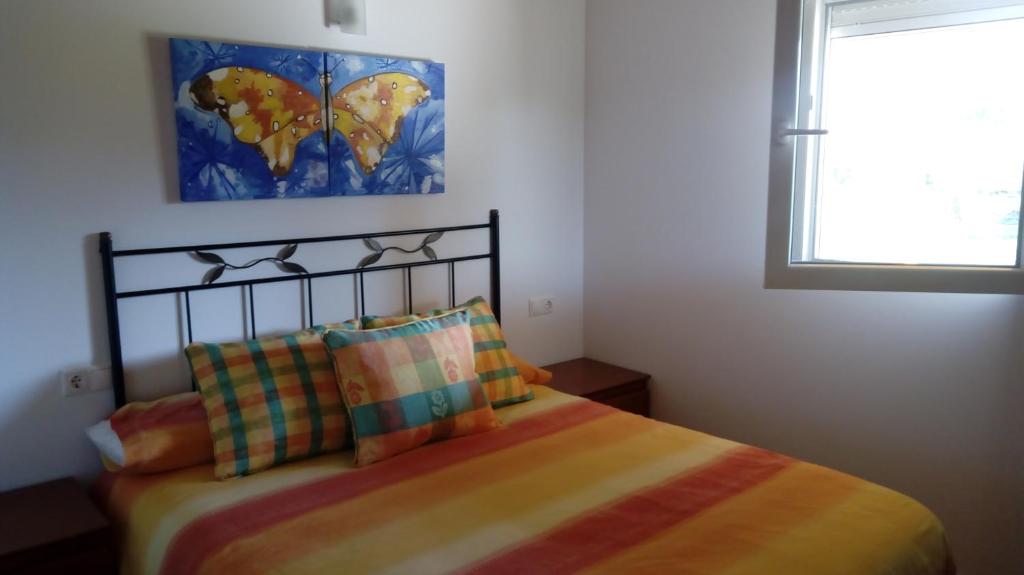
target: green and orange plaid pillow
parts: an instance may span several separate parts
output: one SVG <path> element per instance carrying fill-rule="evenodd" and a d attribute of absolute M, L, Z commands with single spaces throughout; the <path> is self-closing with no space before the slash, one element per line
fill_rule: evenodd
<path fill-rule="evenodd" d="M 496 408 L 533 399 L 533 394 L 521 376 L 511 355 L 508 350 L 501 328 L 486 301 L 478 296 L 455 308 L 468 310 L 474 345 L 476 372 L 492 406 Z M 404 324 L 421 319 L 451 312 L 453 310 L 434 310 L 425 313 L 401 316 L 363 316 L 360 321 L 362 329 L 373 329 Z"/>
<path fill-rule="evenodd" d="M 361 466 L 385 459 L 435 440 L 487 431 L 500 425 L 474 370 L 473 343 L 468 310 L 459 310 L 449 314 L 402 325 L 365 331 L 326 331 L 323 339 L 333 358 L 338 381 L 355 437 L 355 465 Z"/>
<path fill-rule="evenodd" d="M 220 479 L 251 474 L 288 461 L 312 456 L 342 448 L 347 440 L 348 424 L 329 355 L 320 337 L 326 328 L 352 328 L 354 323 L 323 325 L 284 336 L 262 338 L 227 344 L 192 343 L 185 350 L 206 411 L 213 446 L 216 476 Z"/>

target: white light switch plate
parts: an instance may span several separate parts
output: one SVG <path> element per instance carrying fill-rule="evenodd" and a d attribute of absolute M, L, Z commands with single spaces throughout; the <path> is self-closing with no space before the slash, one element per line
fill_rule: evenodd
<path fill-rule="evenodd" d="M 555 300 L 554 296 L 537 296 L 539 297 L 534 297 L 529 300 L 529 314 L 531 317 L 550 314 L 554 312 L 554 304 Z"/>

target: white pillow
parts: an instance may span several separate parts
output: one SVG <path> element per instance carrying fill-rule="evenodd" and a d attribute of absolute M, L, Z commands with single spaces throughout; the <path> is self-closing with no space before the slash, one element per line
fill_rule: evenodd
<path fill-rule="evenodd" d="M 119 466 L 125 466 L 125 456 L 123 444 L 108 420 L 104 420 L 94 425 L 89 427 L 85 430 L 88 437 L 92 441 L 103 456 Z"/>

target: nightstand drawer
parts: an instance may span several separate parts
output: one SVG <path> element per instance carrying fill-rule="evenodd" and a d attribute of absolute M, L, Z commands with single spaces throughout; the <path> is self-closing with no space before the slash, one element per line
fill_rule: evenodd
<path fill-rule="evenodd" d="M 594 400 L 606 405 L 625 411 L 648 417 L 650 412 L 649 392 L 646 390 L 641 390 L 610 397 L 606 397 Z"/>

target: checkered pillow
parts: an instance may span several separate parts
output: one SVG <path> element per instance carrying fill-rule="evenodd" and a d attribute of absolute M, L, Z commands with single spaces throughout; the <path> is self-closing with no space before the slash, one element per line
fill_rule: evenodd
<path fill-rule="evenodd" d="M 330 358 L 321 338 L 325 325 L 279 337 L 268 337 L 234 343 L 220 344 L 192 343 L 185 350 L 206 411 L 214 449 L 215 475 L 220 479 L 250 474 L 285 462 L 339 449 L 346 443 L 348 426 Z M 337 329 L 354 324 L 330 324 Z"/>
<path fill-rule="evenodd" d="M 411 450 L 430 441 L 482 432 L 500 425 L 474 371 L 472 338 L 467 311 L 460 310 L 446 315 L 393 327 L 364 331 L 326 331 L 324 340 L 333 357 L 337 378 L 354 432 L 356 449 L 355 464 L 360 467 Z"/>
<path fill-rule="evenodd" d="M 508 350 L 502 331 L 487 302 L 481 297 L 476 297 L 453 309 L 468 309 L 470 317 L 474 346 L 476 371 L 493 407 L 496 408 L 533 399 L 533 394 L 521 376 Z M 364 330 L 399 325 L 427 317 L 448 313 L 453 310 L 433 310 L 426 313 L 402 316 L 364 316 L 360 322 Z"/>
<path fill-rule="evenodd" d="M 331 329 L 354 330 L 360 329 L 360 319 L 351 319 L 343 322 L 333 323 L 329 323 L 321 325 L 315 325 L 312 329 L 322 333 L 327 330 Z"/>

